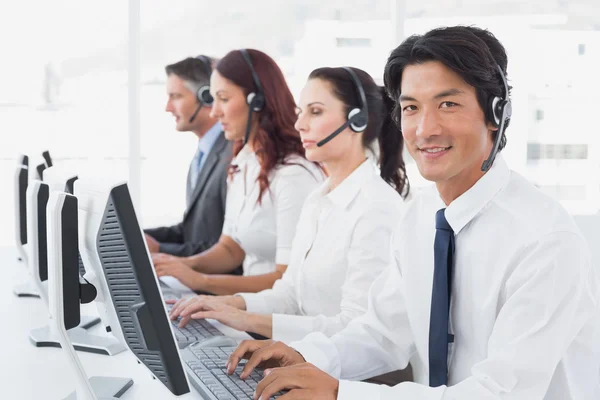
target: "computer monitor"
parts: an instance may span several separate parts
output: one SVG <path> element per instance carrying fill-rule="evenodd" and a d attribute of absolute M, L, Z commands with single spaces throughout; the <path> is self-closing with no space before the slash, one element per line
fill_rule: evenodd
<path fill-rule="evenodd" d="M 29 181 L 29 157 L 26 155 L 21 155 L 18 160 L 14 183 L 15 187 L 15 231 L 16 245 L 20 255 L 20 259 L 27 262 L 27 257 L 25 249 L 25 245 L 27 244 L 27 228 L 26 205 L 26 193 Z"/>
<path fill-rule="evenodd" d="M 46 163 L 40 163 L 36 168 L 37 176 L 36 174 L 37 179 L 42 180 L 43 180 L 43 173 L 46 168 L 47 168 L 45 164 Z"/>
<path fill-rule="evenodd" d="M 88 270 L 86 277 L 99 289 L 97 303 L 107 330 L 115 334 L 120 340 L 124 341 L 135 356 L 174 395 L 188 394 L 190 387 L 180 356 L 153 265 L 126 184 L 111 185 L 104 180 L 80 179 L 75 182 L 75 194 L 79 201 L 80 238 L 86 238 L 80 243 L 81 253 Z"/>
<path fill-rule="evenodd" d="M 76 353 L 72 342 L 73 336 L 81 322 L 80 303 L 86 303 L 92 301 L 96 296 L 95 287 L 80 280 L 79 272 L 78 229 L 78 213 L 77 200 L 74 196 L 64 193 L 54 192 L 50 195 L 47 209 L 48 219 L 48 272 L 50 311 L 53 323 L 51 327 L 55 331 L 60 343 L 61 347 L 70 360 L 70 364 L 76 377 L 77 391 L 66 399 L 94 400 L 101 399 L 112 399 L 120 397 L 133 383 L 132 379 L 124 378 L 94 377 L 88 379 Z"/>
<path fill-rule="evenodd" d="M 73 194 L 73 184 L 78 179 L 78 175 L 73 171 L 67 168 L 61 167 L 53 166 L 46 169 L 44 174 L 45 176 L 44 181 L 49 185 L 50 191 L 54 191 L 65 192 L 69 194 Z M 80 275 L 84 276 L 86 272 L 84 263 L 80 257 L 79 265 L 80 269 Z"/>
<path fill-rule="evenodd" d="M 27 248 L 28 244 L 27 223 L 26 198 L 26 193 L 29 182 L 29 157 L 26 155 L 19 155 L 14 179 L 15 209 L 15 243 L 18 254 L 18 261 L 23 262 L 27 267 L 28 263 L 28 255 Z M 19 297 L 39 297 L 39 293 L 31 281 L 27 283 L 15 285 L 13 289 L 14 294 Z"/>
<path fill-rule="evenodd" d="M 29 265 L 31 273 L 40 293 L 42 299 L 48 304 L 47 288 L 45 286 L 48 278 L 47 251 L 46 209 L 50 192 L 48 184 L 42 182 L 38 180 L 33 180 L 31 185 L 27 189 L 26 196 L 28 229 L 30 233 L 29 256 Z"/>
<path fill-rule="evenodd" d="M 52 158 L 51 157 L 48 151 L 44 151 L 43 153 L 42 151 L 42 157 L 44 161 L 36 167 L 37 177 L 39 180 L 43 180 L 43 176 L 44 170 L 53 166 Z"/>
<path fill-rule="evenodd" d="M 47 216 L 46 212 L 50 191 L 48 184 L 34 179 L 27 189 L 27 215 L 29 238 L 29 264 L 34 282 L 45 304 L 49 307 L 48 294 Z M 100 322 L 99 317 L 81 316 L 81 320 L 78 330 L 71 331 L 72 341 L 75 349 L 99 354 L 112 355 L 125 350 L 115 339 L 92 335 L 84 331 Z M 48 325 L 30 330 L 29 339 L 37 347 L 61 347 L 56 334 Z M 78 241 L 74 241 L 64 244 L 73 247 L 78 254 Z M 80 262 L 80 257 L 78 257 L 78 267 Z"/>
<path fill-rule="evenodd" d="M 44 161 L 46 168 L 52 167 L 53 165 L 53 161 L 48 150 L 42 152 L 42 157 L 44 160 Z"/>

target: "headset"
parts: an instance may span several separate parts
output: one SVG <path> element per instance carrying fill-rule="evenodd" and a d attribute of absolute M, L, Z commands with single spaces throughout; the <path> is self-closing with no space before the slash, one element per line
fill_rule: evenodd
<path fill-rule="evenodd" d="M 189 123 L 193 122 L 198 113 L 203 106 L 211 106 L 214 100 L 213 96 L 210 93 L 210 85 L 204 85 L 199 87 L 196 93 L 196 97 L 199 104 L 197 108 L 192 116 L 189 120 Z M 204 67 L 207 74 L 209 80 L 212 73 L 212 69 L 211 62 L 209 58 L 203 55 L 200 55 L 194 58 L 201 61 Z"/>
<path fill-rule="evenodd" d="M 246 101 L 249 107 L 249 108 L 244 144 L 248 141 L 250 130 L 252 112 L 259 112 L 263 110 L 266 102 L 263 89 L 258 75 L 255 70 L 250 56 L 246 49 L 239 49 L 240 52 L 243 58 L 249 67 L 256 90 L 248 94 Z"/>
<path fill-rule="evenodd" d="M 346 122 L 324 139 L 317 143 L 317 146 L 320 147 L 326 144 L 348 127 L 355 133 L 363 132 L 367 128 L 368 122 L 368 109 L 365 92 L 363 86 L 355 72 L 350 67 L 342 67 L 350 76 L 356 89 L 361 107 L 351 109 L 348 114 Z"/>
<path fill-rule="evenodd" d="M 489 156 L 483 163 L 481 169 L 483 172 L 487 172 L 491 167 L 499 150 L 500 143 L 508 123 L 512 115 L 512 104 L 509 95 L 509 87 L 504 73 L 501 67 L 498 65 L 497 67 L 504 86 L 504 97 L 495 96 L 490 99 L 490 103 L 488 109 L 489 115 L 493 118 L 489 118 L 494 126 L 498 128 L 494 142 L 494 144 Z"/>

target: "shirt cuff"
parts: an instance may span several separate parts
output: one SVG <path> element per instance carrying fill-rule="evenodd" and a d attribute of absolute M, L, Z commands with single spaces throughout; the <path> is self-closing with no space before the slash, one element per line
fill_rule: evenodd
<path fill-rule="evenodd" d="M 340 400 L 354 400 L 375 399 L 379 397 L 374 394 L 377 390 L 376 385 L 364 382 L 354 381 L 340 380 L 339 385 L 337 399 Z"/>
<path fill-rule="evenodd" d="M 337 350 L 331 341 L 331 339 L 326 337 L 322 332 L 315 332 L 303 338 L 303 340 L 290 343 L 289 346 L 299 352 L 307 362 L 313 364 L 318 368 L 336 378 L 339 378 L 341 373 L 341 367 L 339 364 L 339 355 L 337 354 Z"/>
<path fill-rule="evenodd" d="M 259 293 L 238 293 L 235 295 L 243 298 L 246 304 L 246 311 L 254 313 L 263 314 L 269 314 L 272 312 L 272 308 L 269 305 L 267 299 Z"/>
<path fill-rule="evenodd" d="M 272 326 L 273 340 L 280 341 L 286 343 L 303 339 L 307 335 L 313 331 L 313 321 L 312 317 L 306 316 L 280 314 L 272 314 Z"/>
<path fill-rule="evenodd" d="M 291 256 L 291 247 L 278 247 L 276 251 L 275 263 L 279 265 L 289 265 Z"/>

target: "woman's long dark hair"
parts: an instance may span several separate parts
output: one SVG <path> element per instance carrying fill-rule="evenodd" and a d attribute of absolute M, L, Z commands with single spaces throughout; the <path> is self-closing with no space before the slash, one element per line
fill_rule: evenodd
<path fill-rule="evenodd" d="M 261 167 L 258 179 L 260 190 L 258 200 L 260 204 L 263 195 L 269 186 L 269 175 L 276 166 L 286 164 L 290 155 L 306 156 L 299 134 L 294 127 L 297 117 L 295 113 L 295 101 L 280 69 L 273 59 L 263 52 L 252 49 L 247 49 L 254 69 L 261 83 L 265 100 L 265 105 L 258 115 L 259 124 L 258 130 L 251 140 Z M 235 50 L 230 52 L 218 62 L 215 68 L 222 76 L 242 88 L 246 97 L 250 92 L 257 92 L 250 69 L 239 50 Z M 234 155 L 237 155 L 244 145 L 240 140 L 234 144 Z"/>

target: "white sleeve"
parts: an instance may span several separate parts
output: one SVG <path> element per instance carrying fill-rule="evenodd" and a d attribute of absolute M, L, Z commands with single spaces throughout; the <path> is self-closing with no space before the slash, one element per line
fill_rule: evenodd
<path fill-rule="evenodd" d="M 309 194 L 318 186 L 319 182 L 314 174 L 303 166 L 299 165 L 291 165 L 283 167 L 277 172 L 273 186 L 274 204 L 276 215 L 276 252 L 275 263 L 281 265 L 287 265 L 290 263 L 292 243 L 294 238 L 300 214 L 304 203 Z"/>
<path fill-rule="evenodd" d="M 392 232 L 400 217 L 399 207 L 388 202 L 381 204 L 373 204 L 371 208 L 360 217 L 354 226 L 354 231 L 351 236 L 350 243 L 347 253 L 347 269 L 341 292 L 342 295 L 339 314 L 330 316 L 321 315 L 313 316 L 289 315 L 273 314 L 273 339 L 282 341 L 286 343 L 301 339 L 312 332 L 321 332 L 329 337 L 342 330 L 348 325 L 350 321 L 364 314 L 367 310 L 369 289 L 375 280 L 391 262 L 391 253 L 390 244 Z"/>
<path fill-rule="evenodd" d="M 593 318 L 597 318 L 598 308 L 598 281 L 592 270 L 586 245 L 580 237 L 570 232 L 550 234 L 531 249 L 508 279 L 505 286 L 506 301 L 499 313 L 488 346 L 488 357 L 473 366 L 471 376 L 453 386 L 433 388 L 415 383 L 402 383 L 394 387 L 370 385 L 365 383 L 341 381 L 337 398 L 347 400 L 374 398 L 383 400 L 410 399 L 440 400 L 461 399 L 506 400 L 545 399 L 549 383 L 565 351 L 573 342 L 581 330 Z M 361 343 L 356 343 L 352 351 L 347 340 L 338 339 L 332 348 L 324 347 L 328 350 L 346 351 L 347 357 L 339 357 L 342 367 L 337 367 L 338 362 L 327 366 L 335 372 L 336 367 L 351 377 L 353 371 L 346 368 L 352 354 L 356 355 Z M 588 379 L 597 380 L 598 371 L 581 371 Z M 580 393 L 578 398 L 592 398 L 589 393 Z M 365 358 L 363 362 L 371 368 L 370 358 Z M 312 352 L 319 355 L 318 348 Z"/>
<path fill-rule="evenodd" d="M 244 298 L 246 305 L 246 310 L 250 312 L 262 314 L 282 313 L 287 314 L 297 314 L 300 312 L 296 295 L 295 281 L 297 272 L 297 268 L 293 263 L 288 266 L 281 279 L 276 281 L 272 289 L 268 289 L 257 293 L 239 293 L 238 295 Z"/>
<path fill-rule="evenodd" d="M 360 380 L 407 367 L 410 357 L 416 352 L 408 319 L 406 306 L 403 296 L 403 279 L 394 254 L 393 262 L 374 282 L 369 291 L 368 300 L 368 309 L 366 314 L 351 321 L 346 328 L 330 338 L 320 332 L 312 333 L 302 340 L 289 345 L 302 354 L 306 360 L 335 377 L 353 380 Z"/>

